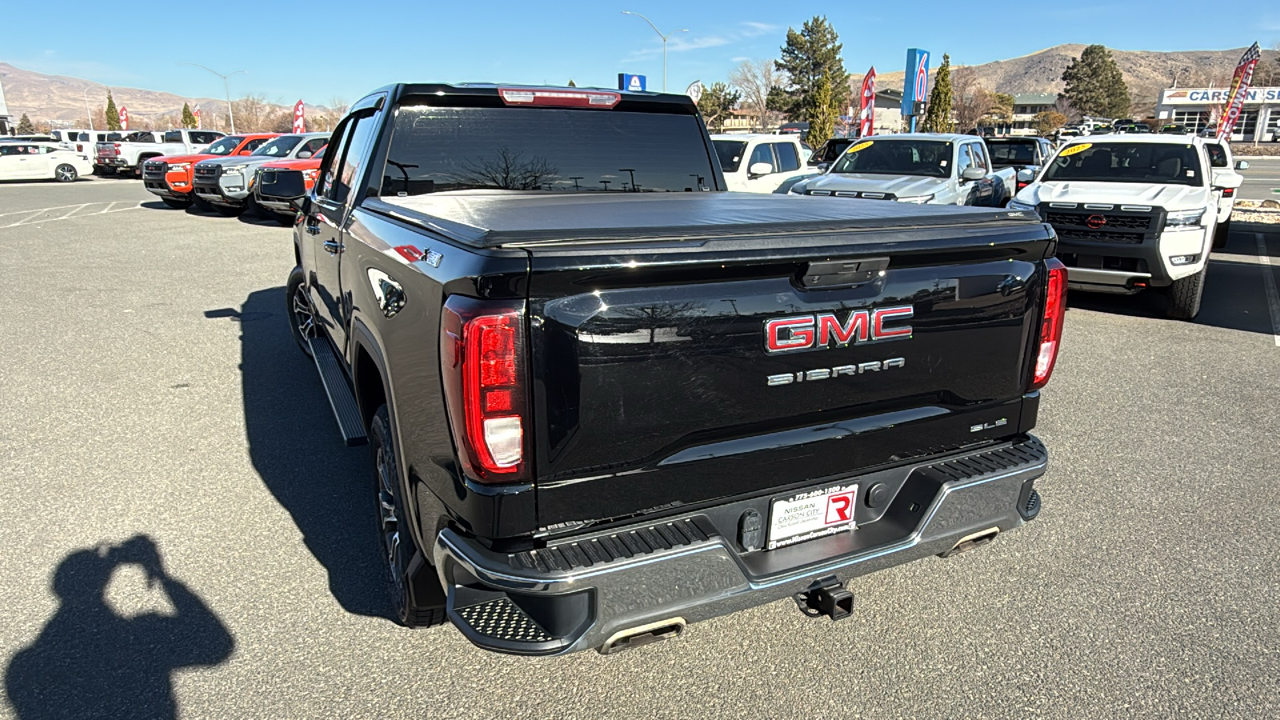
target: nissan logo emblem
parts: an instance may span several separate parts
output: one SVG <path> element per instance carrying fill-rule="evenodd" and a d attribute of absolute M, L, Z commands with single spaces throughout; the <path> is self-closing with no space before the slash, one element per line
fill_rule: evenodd
<path fill-rule="evenodd" d="M 1086 220 L 1086 225 L 1091 229 L 1099 229 L 1108 223 L 1104 216 L 1095 214 L 1090 216 Z"/>

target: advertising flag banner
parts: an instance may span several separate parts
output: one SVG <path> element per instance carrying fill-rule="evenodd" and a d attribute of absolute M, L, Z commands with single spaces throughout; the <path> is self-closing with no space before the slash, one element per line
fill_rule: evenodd
<path fill-rule="evenodd" d="M 859 113 L 859 124 L 858 137 L 864 137 L 874 135 L 874 109 L 876 72 L 873 65 L 863 79 L 861 90 L 861 103 Z"/>
<path fill-rule="evenodd" d="M 1251 86 L 1254 71 L 1261 57 L 1259 44 L 1255 42 L 1243 55 L 1235 71 L 1230 90 L 1223 105 L 1220 119 L 1217 130 L 1217 139 L 1230 138 L 1242 110 L 1244 100 Z"/>
<path fill-rule="evenodd" d="M 118 118 L 120 123 L 121 129 L 127 131 L 128 129 L 128 114 L 127 107 L 121 106 L 118 112 Z"/>
<path fill-rule="evenodd" d="M 303 101 L 300 99 L 294 107 L 293 114 L 293 124 L 292 129 L 294 133 L 306 133 Z"/>
<path fill-rule="evenodd" d="M 202 129 L 202 123 L 201 110 L 198 105 L 194 110 L 193 114 L 197 124 L 197 129 Z"/>

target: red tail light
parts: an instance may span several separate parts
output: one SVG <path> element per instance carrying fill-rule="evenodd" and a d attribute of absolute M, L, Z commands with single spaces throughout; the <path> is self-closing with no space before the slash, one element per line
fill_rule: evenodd
<path fill-rule="evenodd" d="M 440 348 L 446 398 L 455 441 L 459 444 L 459 455 L 467 476 L 485 483 L 516 482 L 528 479 L 526 456 L 527 395 L 522 304 L 498 304 L 455 296 L 446 301 L 443 312 Z"/>
<path fill-rule="evenodd" d="M 1236 188 L 1225 188 L 1223 192 L 1223 197 L 1228 198 L 1233 197 L 1235 193 Z"/>
<path fill-rule="evenodd" d="M 1031 390 L 1039 389 L 1047 383 L 1054 369 L 1062 335 L 1067 291 L 1067 268 L 1056 258 L 1051 258 L 1046 261 L 1048 269 L 1043 317 L 1040 332 L 1040 341 Z"/>

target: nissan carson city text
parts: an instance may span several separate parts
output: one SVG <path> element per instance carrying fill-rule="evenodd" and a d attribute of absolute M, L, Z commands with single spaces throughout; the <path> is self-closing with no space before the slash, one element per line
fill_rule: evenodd
<path fill-rule="evenodd" d="M 372 466 L 365 478 L 396 619 L 408 627 L 450 623 L 481 649 L 525 655 L 555 655 L 590 649 L 611 653 L 679 635 L 692 623 L 790 597 L 808 614 L 838 620 L 851 614 L 849 579 L 918 559 L 970 550 L 1035 518 L 1042 505 L 1034 484 L 1047 468 L 1047 449 L 1031 434 L 1060 343 L 1067 282 L 1051 229 L 1031 212 L 730 192 L 710 137 L 690 97 L 593 89 L 431 83 L 387 86 L 359 100 L 336 129 L 309 194 L 301 171 L 278 169 L 259 195 L 298 210 L 285 307 L 298 348 L 313 358 L 346 443 L 370 443 Z"/>

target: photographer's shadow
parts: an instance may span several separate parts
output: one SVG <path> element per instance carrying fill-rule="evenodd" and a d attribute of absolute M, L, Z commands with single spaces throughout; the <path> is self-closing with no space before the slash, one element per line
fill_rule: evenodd
<path fill-rule="evenodd" d="M 14 655 L 5 672 L 6 689 L 13 709 L 21 720 L 44 718 L 170 718 L 178 716 L 170 677 L 176 669 L 218 665 L 231 656 L 235 641 L 227 628 L 198 596 L 164 569 L 156 546 L 148 536 L 138 536 L 120 545 L 77 550 L 66 556 L 53 573 L 52 587 L 61 605 L 34 642 Z M 160 589 L 174 612 L 148 612 L 127 618 L 108 605 L 106 591 L 117 568 L 133 564 L 145 571 L 148 587 Z"/>

